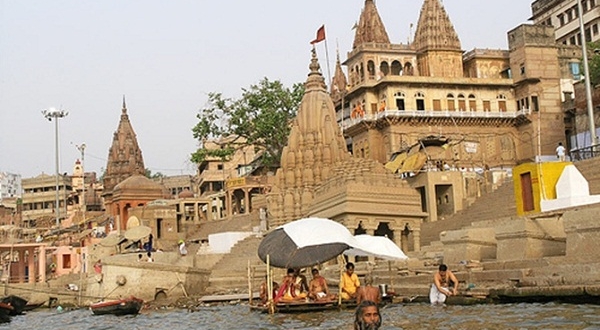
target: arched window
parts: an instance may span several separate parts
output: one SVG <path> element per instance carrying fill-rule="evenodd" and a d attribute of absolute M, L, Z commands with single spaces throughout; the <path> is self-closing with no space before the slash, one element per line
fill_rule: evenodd
<path fill-rule="evenodd" d="M 401 75 L 402 71 L 402 66 L 400 62 L 396 60 L 392 62 L 391 69 L 391 74 L 394 75 Z"/>
<path fill-rule="evenodd" d="M 418 92 L 415 94 L 416 104 L 416 109 L 419 111 L 424 111 L 425 109 L 425 96 L 422 92 Z"/>
<path fill-rule="evenodd" d="M 375 78 L 375 65 L 373 61 L 371 60 L 370 59 L 367 63 L 367 66 L 368 78 L 371 79 Z"/>
<path fill-rule="evenodd" d="M 454 95 L 450 93 L 448 94 L 447 95 L 447 109 L 450 111 L 454 111 L 456 110 L 455 103 Z"/>
<path fill-rule="evenodd" d="M 380 71 L 384 74 L 382 75 L 386 76 L 390 73 L 390 69 L 389 64 L 385 61 L 383 61 L 380 65 Z"/>
<path fill-rule="evenodd" d="M 361 81 L 364 80 L 365 77 L 364 72 L 364 68 L 362 63 L 360 63 L 359 70 L 359 74 Z"/>
<path fill-rule="evenodd" d="M 467 110 L 465 96 L 463 94 L 459 94 L 458 97 L 458 109 L 459 111 L 463 111 Z"/>
<path fill-rule="evenodd" d="M 413 76 L 414 74 L 414 69 L 411 63 L 410 62 L 406 62 L 404 65 L 404 71 L 403 69 L 404 75 L 410 76 Z"/>
<path fill-rule="evenodd" d="M 475 111 L 477 110 L 476 103 L 476 99 L 474 95 L 472 94 L 471 93 L 468 97 L 469 101 L 469 110 L 471 111 Z"/>
<path fill-rule="evenodd" d="M 396 106 L 398 110 L 405 110 L 405 94 L 402 92 L 398 92 L 394 94 L 394 95 Z"/>

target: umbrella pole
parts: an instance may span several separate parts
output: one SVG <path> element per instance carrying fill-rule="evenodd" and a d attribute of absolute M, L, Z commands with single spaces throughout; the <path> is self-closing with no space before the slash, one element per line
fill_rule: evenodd
<path fill-rule="evenodd" d="M 266 255 L 267 273 L 267 288 L 268 292 L 267 293 L 268 299 L 268 303 L 267 303 L 269 311 L 269 314 L 274 314 L 275 311 L 273 297 L 272 295 L 273 291 L 272 279 L 272 275 L 270 267 L 270 255 Z"/>
<path fill-rule="evenodd" d="M 338 258 L 340 266 L 340 280 L 339 284 L 338 301 L 338 305 L 341 309 L 342 303 L 342 292 L 343 278 L 343 274 L 345 262 L 343 256 L 338 256 Z"/>
<path fill-rule="evenodd" d="M 247 269 L 248 286 L 249 292 L 248 298 L 249 300 L 249 306 L 252 306 L 253 304 L 253 289 L 252 287 L 253 275 L 251 271 L 250 260 L 248 260 Z"/>
<path fill-rule="evenodd" d="M 392 269 L 391 260 L 388 260 L 388 268 L 390 276 L 390 290 L 395 293 L 393 275 Z M 387 293 L 383 293 L 381 294 L 385 294 Z"/>

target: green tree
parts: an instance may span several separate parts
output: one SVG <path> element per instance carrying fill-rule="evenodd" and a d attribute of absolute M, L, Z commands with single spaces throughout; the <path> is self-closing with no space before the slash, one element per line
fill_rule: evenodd
<path fill-rule="evenodd" d="M 166 176 L 160 172 L 152 173 L 152 171 L 148 168 L 146 168 L 145 171 L 145 176 L 150 179 L 164 178 Z"/>
<path fill-rule="evenodd" d="M 590 75 L 590 81 L 593 86 L 600 84 L 600 54 L 596 53 L 600 51 L 600 42 L 591 42 L 587 44 L 588 56 L 588 60 Z"/>
<path fill-rule="evenodd" d="M 285 147 L 290 130 L 290 121 L 295 117 L 304 92 L 304 84 L 296 83 L 291 88 L 285 87 L 279 80 L 271 81 L 266 77 L 257 84 L 242 89 L 242 96 L 238 99 L 224 97 L 222 93 L 213 92 L 209 93 L 207 105 L 198 112 L 197 116 L 198 122 L 192 129 L 194 138 L 199 140 L 201 144 L 200 148 L 191 155 L 192 162 L 199 164 L 209 157 L 214 157 L 226 160 L 238 149 L 247 146 L 253 146 L 258 150 L 262 151 L 262 164 L 269 167 L 278 167 L 282 150 Z M 214 140 L 221 137 L 233 137 L 241 139 L 229 139 L 221 145 L 219 149 L 204 149 L 203 141 Z"/>

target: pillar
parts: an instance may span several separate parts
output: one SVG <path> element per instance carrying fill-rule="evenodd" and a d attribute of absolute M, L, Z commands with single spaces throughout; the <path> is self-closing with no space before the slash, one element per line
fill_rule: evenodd
<path fill-rule="evenodd" d="M 17 283 L 25 283 L 25 250 L 18 249 L 17 252 L 19 260 L 18 263 L 18 274 Z"/>
<path fill-rule="evenodd" d="M 41 245 L 38 249 L 38 266 L 40 277 L 40 282 L 45 284 L 46 280 L 46 251 L 45 246 Z"/>
<path fill-rule="evenodd" d="M 227 217 L 231 217 L 233 215 L 232 204 L 232 195 L 230 191 L 227 191 L 226 194 L 226 201 L 225 201 L 227 209 Z"/>
<path fill-rule="evenodd" d="M 29 254 L 28 259 L 28 271 L 29 273 L 28 278 L 28 282 L 31 283 L 35 283 L 36 281 L 37 273 L 34 260 L 34 251 L 33 247 L 28 249 Z"/>
<path fill-rule="evenodd" d="M 246 187 L 243 189 L 244 193 L 244 212 L 242 213 L 246 214 L 250 213 L 250 205 L 249 192 L 247 187 Z"/>
<path fill-rule="evenodd" d="M 415 252 L 419 252 L 420 250 L 420 228 L 413 228 L 413 234 L 414 246 L 414 250 Z"/>

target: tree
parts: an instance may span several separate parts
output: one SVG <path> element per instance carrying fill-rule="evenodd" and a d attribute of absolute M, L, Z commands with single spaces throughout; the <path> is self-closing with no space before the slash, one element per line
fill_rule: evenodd
<path fill-rule="evenodd" d="M 225 161 L 238 149 L 248 146 L 254 146 L 257 151 L 262 151 L 262 164 L 269 167 L 277 167 L 281 157 L 281 153 L 286 144 L 290 129 L 290 121 L 295 117 L 304 92 L 304 84 L 296 83 L 291 88 L 285 87 L 279 80 L 271 81 L 266 77 L 257 84 L 242 89 L 242 96 L 238 99 L 226 98 L 220 93 L 215 92 L 209 93 L 207 105 L 199 111 L 196 117 L 199 121 L 192 129 L 194 138 L 199 140 L 201 144 L 200 148 L 191 155 L 192 162 L 199 164 L 211 157 L 215 157 Z M 208 140 L 214 140 L 222 137 L 239 137 L 239 139 L 227 139 L 217 148 L 206 149 L 203 143 Z"/>
<path fill-rule="evenodd" d="M 152 171 L 148 168 L 146 168 L 145 171 L 145 176 L 150 179 L 156 179 L 163 178 L 166 176 L 160 172 L 152 173 Z"/>
<path fill-rule="evenodd" d="M 597 51 L 600 51 L 600 42 L 591 42 L 587 44 L 588 56 L 588 60 L 590 75 L 590 82 L 592 86 L 600 84 L 600 54 L 597 53 Z"/>

